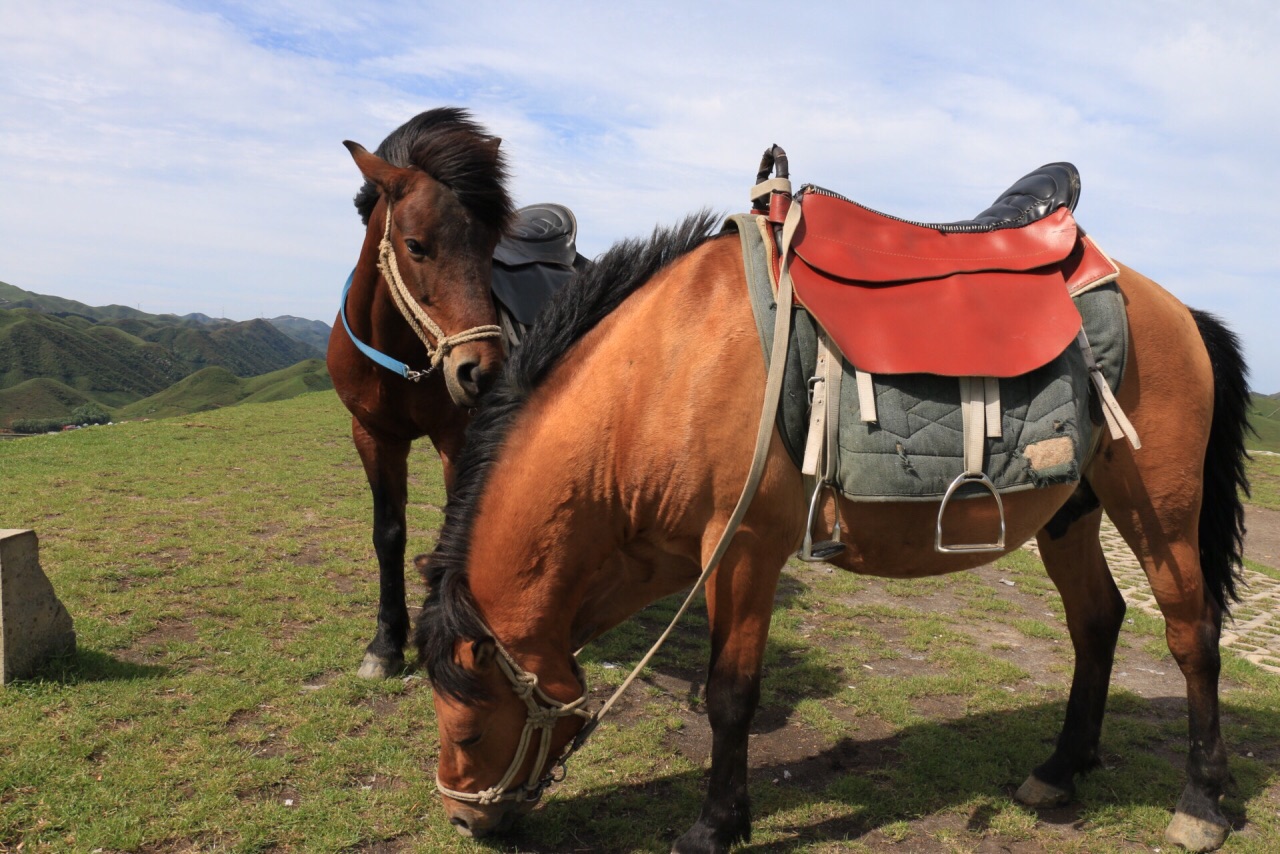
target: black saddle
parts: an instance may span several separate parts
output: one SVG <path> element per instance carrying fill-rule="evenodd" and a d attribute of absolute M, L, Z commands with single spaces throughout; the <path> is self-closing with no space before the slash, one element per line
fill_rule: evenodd
<path fill-rule="evenodd" d="M 1064 206 L 1073 212 L 1079 199 L 1081 187 L 1080 176 L 1076 167 L 1068 162 L 1057 162 L 1045 165 L 1021 178 L 1010 187 L 989 207 L 970 220 L 927 225 L 944 232 L 982 232 L 1021 227 L 1041 219 Z"/>
<path fill-rule="evenodd" d="M 514 320 L 525 327 L 529 326 L 547 300 L 578 270 L 589 266 L 590 261 L 576 251 L 576 220 L 572 212 L 563 205 L 545 203 L 523 207 L 516 212 L 516 221 L 507 236 L 503 237 L 495 249 L 493 257 L 492 290 L 495 298 Z"/>

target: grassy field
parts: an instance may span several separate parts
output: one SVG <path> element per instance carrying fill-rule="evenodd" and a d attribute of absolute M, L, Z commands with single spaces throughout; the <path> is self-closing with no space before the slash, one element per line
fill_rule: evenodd
<path fill-rule="evenodd" d="M 1251 499 L 1254 504 L 1274 510 L 1280 511 L 1280 455 L 1270 454 L 1255 454 L 1249 468 Z"/>
<path fill-rule="evenodd" d="M 417 674 L 373 684 L 352 676 L 372 629 L 376 587 L 367 495 L 341 406 L 330 392 L 279 402 L 0 443 L 5 502 L 0 527 L 34 528 L 41 537 L 42 564 L 76 620 L 80 655 L 0 692 L 0 851 L 475 851 L 444 820 L 432 783 L 436 739 L 429 685 Z M 1103 743 L 1104 767 L 1082 780 L 1076 805 L 1038 814 L 1014 803 L 1011 792 L 1048 753 L 1063 714 L 1072 659 L 1058 599 L 1034 557 L 1022 552 L 978 572 L 921 582 L 884 582 L 848 576 L 820 565 L 788 567 L 778 596 L 761 708 L 752 739 L 753 851 L 1152 851 L 1182 787 L 1186 724 L 1181 679 L 1164 649 L 1160 622 L 1132 612 L 1123 632 Z M 697 817 L 710 741 L 699 691 L 706 660 L 705 619 L 695 613 L 570 768 L 569 778 L 494 851 L 663 851 Z M 1280 845 L 1280 679 L 1227 654 L 1223 719 L 1237 785 L 1224 806 L 1238 826 L 1225 851 L 1272 852 Z M 583 653 L 594 694 L 618 683 L 674 606 L 664 601 Z M 444 499 L 437 462 L 426 444 L 415 452 L 410 508 L 410 553 L 430 549 Z"/>

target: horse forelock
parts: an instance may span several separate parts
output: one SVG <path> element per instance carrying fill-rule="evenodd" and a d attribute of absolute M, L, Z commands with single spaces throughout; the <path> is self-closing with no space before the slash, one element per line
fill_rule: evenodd
<path fill-rule="evenodd" d="M 505 231 L 512 219 L 515 207 L 507 187 L 509 174 L 505 154 L 493 145 L 494 138 L 462 108 L 446 107 L 426 111 L 414 117 L 389 134 L 377 148 L 375 154 L 394 166 L 402 168 L 417 167 L 454 191 L 463 205 L 486 226 L 496 231 Z M 379 189 L 367 180 L 353 200 L 366 227 L 379 197 Z"/>
<path fill-rule="evenodd" d="M 704 209 L 670 229 L 656 228 L 648 240 L 625 240 L 615 245 L 553 296 L 504 368 L 502 375 L 485 397 L 468 431 L 437 544 L 428 562 L 427 581 L 429 592 L 415 628 L 414 642 L 437 691 L 463 702 L 484 697 L 480 682 L 454 661 L 454 648 L 459 639 L 479 640 L 491 635 L 476 609 L 466 573 L 477 512 L 490 474 L 520 412 L 552 367 L 590 330 L 661 269 L 711 239 L 721 218 Z"/>

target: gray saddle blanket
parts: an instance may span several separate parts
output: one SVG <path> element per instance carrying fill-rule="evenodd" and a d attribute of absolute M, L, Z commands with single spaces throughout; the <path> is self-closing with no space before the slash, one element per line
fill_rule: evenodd
<path fill-rule="evenodd" d="M 836 486 L 851 500 L 940 500 L 963 469 L 963 426 L 958 379 L 929 374 L 873 376 L 877 422 L 861 422 L 853 367 L 845 363 L 841 393 Z M 1001 437 L 986 439 L 984 471 L 1001 493 L 1079 481 L 1094 427 L 1090 414 L 1090 383 L 1082 352 L 1073 342 L 1057 359 L 1028 374 L 999 381 L 1002 413 Z M 808 379 L 814 375 L 818 332 L 810 315 L 800 307 L 793 310 L 793 325 L 777 427 L 794 462 L 800 466 L 808 427 Z M 1128 330 L 1122 295 L 1113 283 L 1090 289 L 1074 298 L 1095 357 L 1113 391 L 1120 385 L 1128 344 Z M 771 353 L 776 307 L 768 269 L 769 259 L 756 216 L 731 216 L 725 227 L 740 234 L 751 302 L 766 363 Z"/>

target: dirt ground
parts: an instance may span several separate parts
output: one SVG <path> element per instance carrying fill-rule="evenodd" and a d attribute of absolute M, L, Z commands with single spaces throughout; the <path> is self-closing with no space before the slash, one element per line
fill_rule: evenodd
<path fill-rule="evenodd" d="M 1259 507 L 1248 506 L 1246 510 L 1246 532 L 1245 556 L 1250 559 L 1276 569 L 1280 569 L 1280 512 Z"/>
<path fill-rule="evenodd" d="M 816 801 L 838 778 L 852 774 L 873 778 L 904 758 L 903 734 L 873 716 L 857 715 L 833 702 L 821 700 L 830 713 L 849 721 L 849 734 L 835 745 L 794 716 L 795 707 L 761 705 L 750 736 L 750 784 L 754 793 L 765 787 L 795 787 L 812 792 Z M 853 840 L 857 850 L 929 852 L 953 850 L 958 839 L 966 850 L 1030 853 L 1051 841 L 1054 848 L 1074 849 L 1083 841 L 1081 804 L 1075 804 L 1039 812 L 1034 841 L 1006 837 L 994 830 L 974 827 L 974 817 L 946 810 L 911 821 L 905 839 L 901 827 L 882 828 L 855 818 L 832 818 L 815 827 L 796 827 L 796 837 L 783 850 L 816 843 L 821 850 L 842 850 Z M 989 622 L 958 621 L 954 627 L 968 634 L 982 652 L 1009 661 L 1033 676 L 1034 686 L 1022 686 L 1017 691 L 1048 689 L 1064 701 L 1069 687 L 1070 643 L 1064 639 L 1028 636 L 1011 625 L 1015 617 L 1042 619 L 1057 625 L 1061 618 L 1048 612 L 1045 594 L 1010 582 L 1002 569 L 990 565 L 974 572 L 1015 610 Z M 1185 683 L 1176 665 L 1168 656 L 1158 657 L 1158 646 L 1125 630 L 1118 647 L 1111 685 L 1112 697 L 1128 692 L 1148 703 L 1139 711 L 1130 699 L 1122 702 L 1122 713 L 1185 727 Z M 671 697 L 688 699 L 680 711 L 685 725 L 668 737 L 671 746 L 693 762 L 707 763 L 712 742 L 703 706 L 694 700 L 703 692 L 702 672 L 658 667 L 649 683 Z M 871 579 L 856 595 L 857 605 L 908 606 L 946 615 L 972 605 L 944 588 L 905 601 L 881 581 Z M 1252 560 L 1280 569 L 1280 512 L 1249 507 L 1246 555 Z M 971 722 L 962 695 L 929 698 L 920 711 L 950 727 L 966 728 Z M 925 656 L 909 654 L 861 665 L 889 676 L 929 674 L 938 670 Z M 1280 747 L 1248 743 L 1228 745 L 1229 749 L 1280 768 Z M 821 585 L 820 573 L 834 571 L 821 566 L 786 569 L 782 585 Z M 1151 749 L 1179 768 L 1184 761 L 1183 745 L 1176 738 L 1165 744 L 1152 744 Z M 1104 737 L 1103 767 L 1125 766 L 1126 757 L 1109 753 Z M 633 717 L 640 711 L 625 699 L 619 706 L 619 718 Z M 1280 804 L 1280 788 L 1273 783 L 1264 797 Z M 1234 832 L 1249 838 L 1252 830 L 1241 822 Z M 872 631 L 895 631 L 890 624 L 872 627 Z M 1221 690 L 1228 697 L 1233 685 L 1225 679 Z M 1134 843 L 1131 850 L 1150 851 L 1150 846 Z M 1055 733 L 1046 732 L 1046 752 Z M 991 795 L 1012 795 L 1013 784 L 1007 792 L 993 791 Z M 1170 809 L 1178 794 L 1170 790 Z"/>

